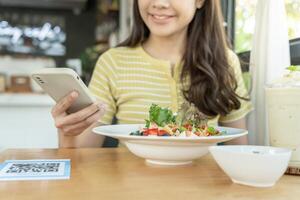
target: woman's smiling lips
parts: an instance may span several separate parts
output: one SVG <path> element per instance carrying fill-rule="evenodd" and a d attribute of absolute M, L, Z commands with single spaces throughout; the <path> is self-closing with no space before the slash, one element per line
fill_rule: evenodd
<path fill-rule="evenodd" d="M 158 24 L 164 24 L 168 23 L 175 17 L 174 15 L 158 14 L 153 13 L 149 13 L 150 19 L 154 22 Z"/>

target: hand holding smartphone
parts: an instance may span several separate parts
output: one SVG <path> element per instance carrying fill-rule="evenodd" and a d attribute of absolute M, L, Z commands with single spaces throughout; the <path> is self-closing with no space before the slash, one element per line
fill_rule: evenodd
<path fill-rule="evenodd" d="M 78 75 L 72 70 L 68 68 L 45 68 L 32 73 L 32 78 L 41 86 L 43 90 L 51 96 L 57 103 L 52 109 L 51 113 L 55 123 L 56 128 L 58 129 L 59 143 L 60 147 L 71 147 L 100 146 L 102 139 L 92 133 L 92 128 L 97 125 L 97 122 L 105 112 L 105 104 L 98 101 L 90 94 L 88 89 Z M 80 137 L 69 137 L 72 136 L 76 136 L 80 134 Z"/>
<path fill-rule="evenodd" d="M 76 72 L 71 69 L 67 68 L 43 68 L 32 73 L 32 77 L 43 90 L 57 102 L 58 102 L 64 97 L 71 93 L 72 91 L 76 91 L 79 95 L 75 102 L 73 103 L 67 111 L 67 113 L 73 113 L 78 111 L 96 102 L 96 99 L 90 94 L 88 89 L 80 78 Z"/>
<path fill-rule="evenodd" d="M 80 78 L 76 73 L 76 72 L 68 68 L 46 68 L 39 70 L 32 73 L 32 77 L 41 87 L 44 91 L 48 94 L 58 103 L 53 107 L 52 112 L 53 117 L 60 136 L 75 136 L 80 134 L 101 118 L 105 111 L 105 105 L 98 101 L 96 101 L 95 97 L 91 95 L 88 89 Z"/>

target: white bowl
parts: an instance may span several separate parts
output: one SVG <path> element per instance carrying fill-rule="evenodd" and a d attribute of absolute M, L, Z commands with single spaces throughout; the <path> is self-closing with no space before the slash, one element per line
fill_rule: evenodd
<path fill-rule="evenodd" d="M 192 160 L 199 158 L 204 155 L 208 153 L 208 147 L 216 144 L 217 143 L 227 141 L 247 134 L 248 132 L 242 129 L 238 129 L 221 127 L 215 127 L 221 131 L 226 131 L 226 134 L 218 136 L 200 137 L 178 137 L 156 136 L 133 136 L 129 135 L 129 133 L 140 129 L 139 128 L 145 125 L 137 124 L 130 125 L 114 125 L 102 126 L 94 128 L 93 132 L 106 136 L 112 137 L 118 139 L 125 144 L 128 149 L 134 154 L 139 157 L 145 158 L 148 163 L 159 165 L 183 165 L 192 163 Z"/>
<path fill-rule="evenodd" d="M 269 187 L 273 186 L 276 182 L 284 173 L 287 168 L 291 155 L 291 150 L 283 148 L 272 147 L 262 146 L 246 146 L 241 145 L 229 146 L 223 145 L 225 146 L 215 146 L 208 148 L 214 158 L 218 164 L 231 179 L 235 183 L 258 187 Z"/>

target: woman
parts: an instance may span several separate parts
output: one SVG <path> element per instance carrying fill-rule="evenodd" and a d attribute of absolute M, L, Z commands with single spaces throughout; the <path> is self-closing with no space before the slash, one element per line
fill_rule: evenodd
<path fill-rule="evenodd" d="M 134 24 L 130 37 L 117 48 L 113 48 L 101 55 L 96 65 L 89 87 L 91 91 L 100 101 L 76 113 L 67 115 L 65 111 L 75 101 L 78 94 L 74 92 L 67 96 L 55 105 L 52 112 L 59 134 L 61 147 L 73 147 L 100 146 L 103 141 L 102 137 L 91 132 L 93 127 L 103 124 L 110 124 L 115 116 L 117 123 L 142 123 L 148 116 L 148 110 L 151 104 L 155 103 L 163 107 L 168 107 L 175 111 L 179 109 L 181 104 L 186 101 L 194 104 L 199 110 L 210 118 L 209 124 L 214 125 L 220 124 L 227 127 L 246 128 L 244 116 L 251 111 L 251 104 L 246 100 L 247 92 L 245 88 L 238 59 L 236 55 L 228 48 L 225 37 L 220 9 L 219 1 L 207 0 L 135 0 L 134 5 Z M 246 144 L 248 139 L 244 137 L 233 141 L 233 143 Z"/>

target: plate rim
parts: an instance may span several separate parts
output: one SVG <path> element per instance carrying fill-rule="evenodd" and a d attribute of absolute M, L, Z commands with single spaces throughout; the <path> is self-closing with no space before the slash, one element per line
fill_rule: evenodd
<path fill-rule="evenodd" d="M 148 137 L 142 136 L 133 136 L 127 135 L 120 133 L 112 134 L 97 130 L 97 129 L 110 126 L 126 126 L 130 125 L 135 126 L 140 126 L 142 127 L 146 125 L 144 124 L 117 124 L 113 125 L 103 125 L 95 127 L 92 130 L 93 133 L 101 135 L 115 138 L 119 139 L 136 140 L 145 140 L 150 141 L 148 140 L 155 141 L 206 141 L 219 139 L 220 140 L 231 138 L 232 139 L 243 136 L 248 134 L 248 130 L 244 129 L 220 126 L 215 126 L 213 127 L 220 128 L 227 128 L 231 129 L 240 130 L 241 132 L 242 133 L 228 135 L 212 136 L 200 136 L 196 138 L 197 137 L 166 137 L 168 136 L 164 137 L 146 136 Z"/>

